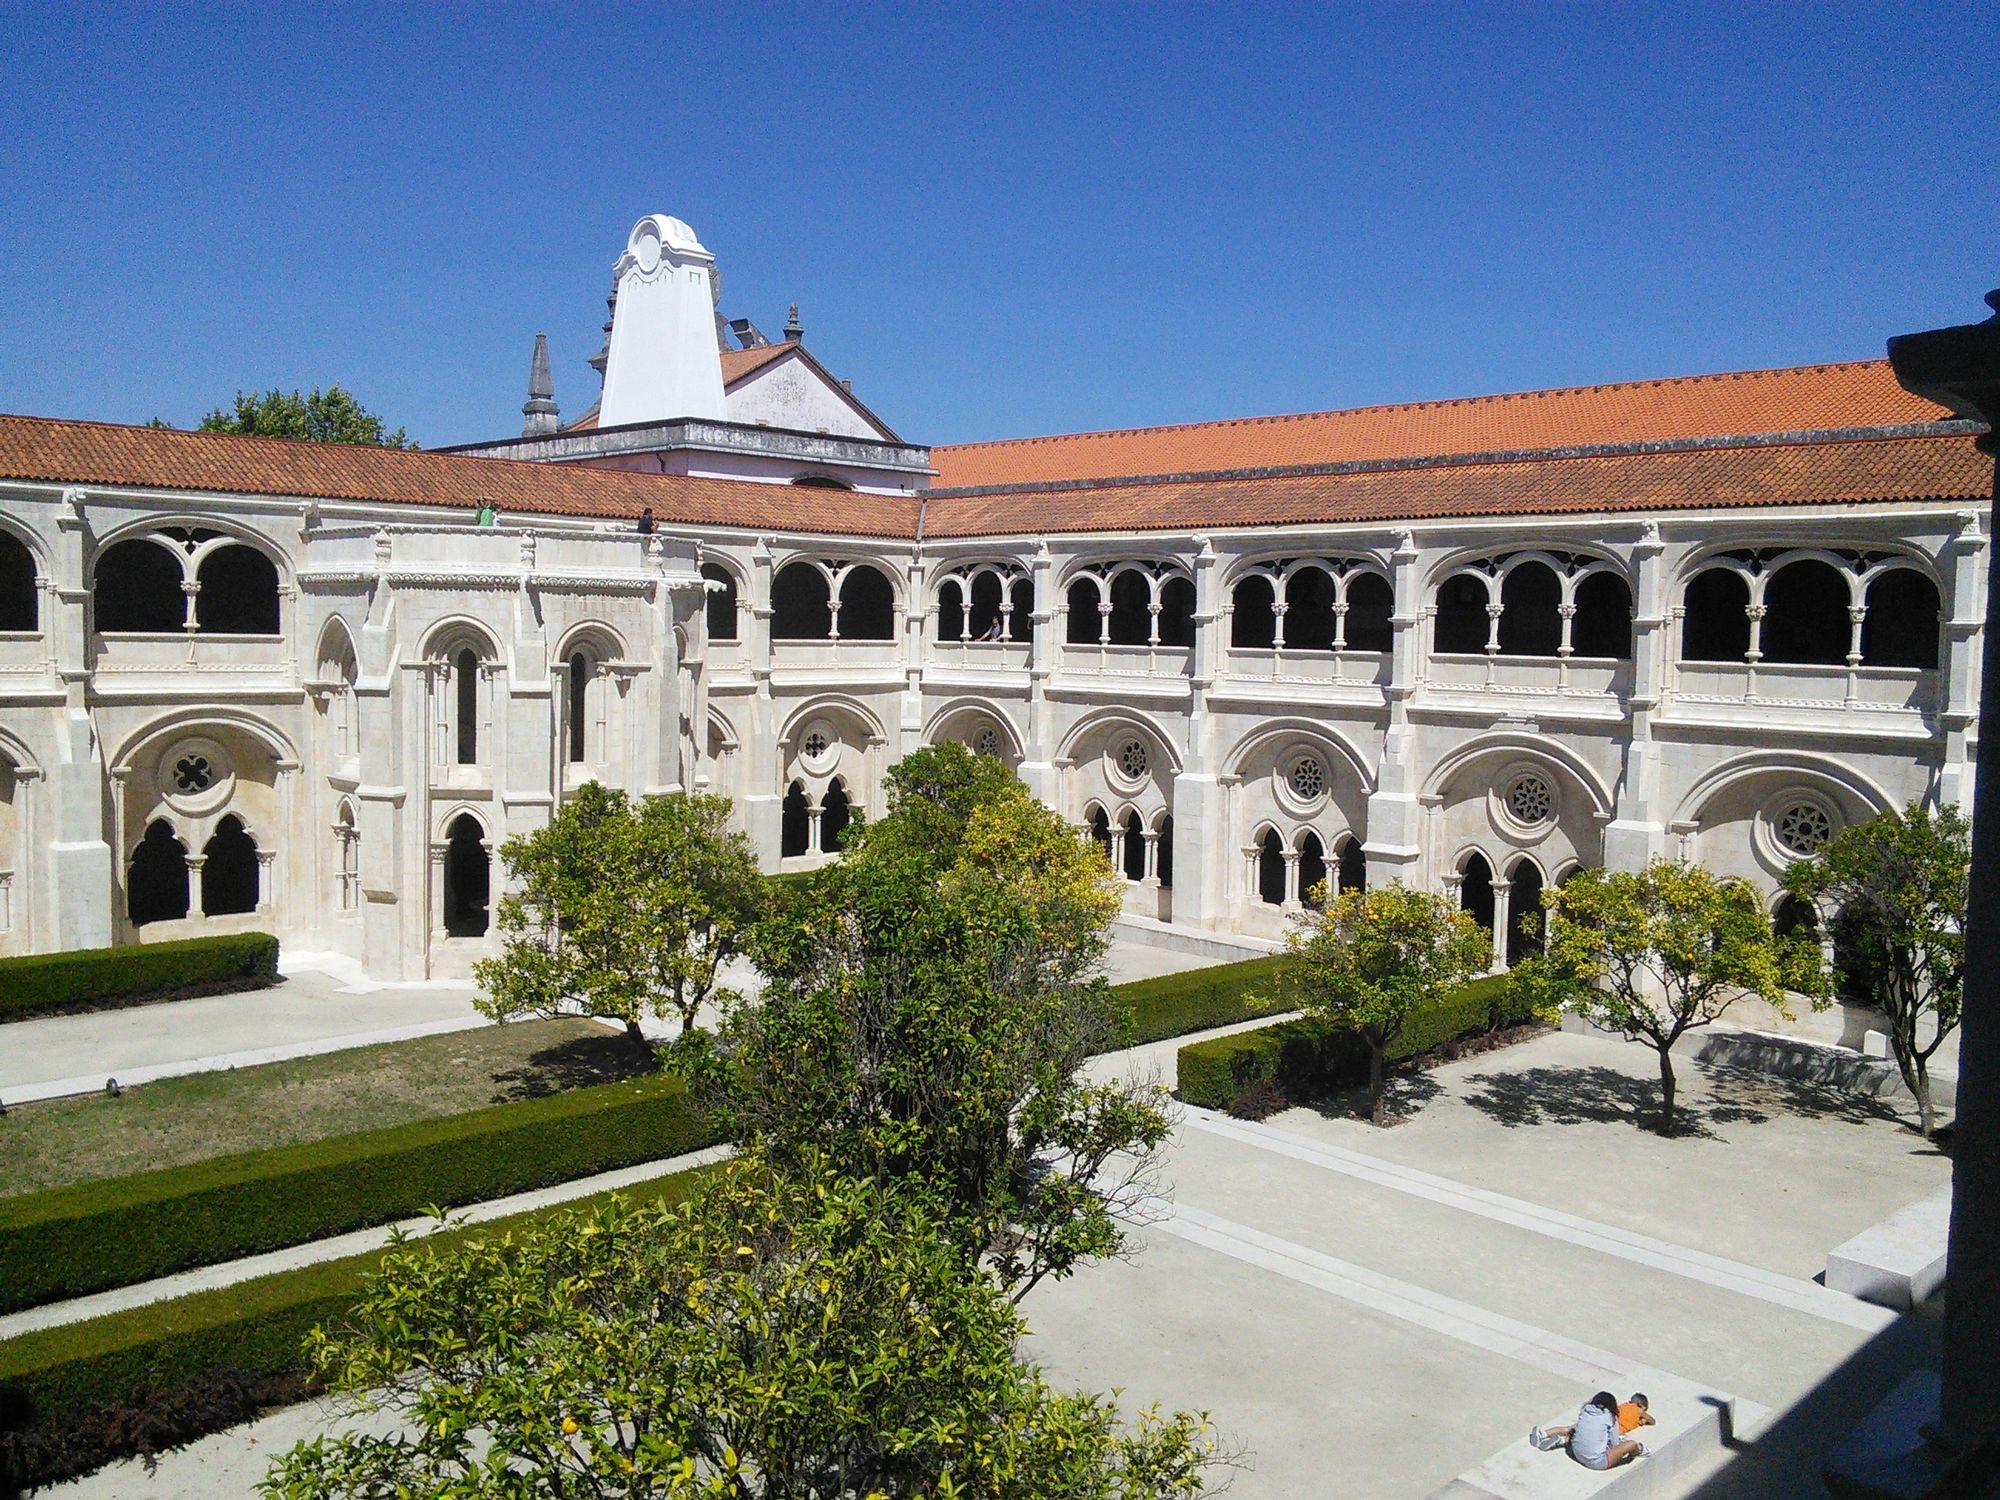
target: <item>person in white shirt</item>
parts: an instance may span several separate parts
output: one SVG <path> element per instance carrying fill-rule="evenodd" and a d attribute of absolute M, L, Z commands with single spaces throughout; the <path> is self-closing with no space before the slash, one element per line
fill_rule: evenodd
<path fill-rule="evenodd" d="M 1573 1425 L 1531 1429 L 1529 1441 L 1538 1448 L 1546 1447 L 1546 1440 L 1562 1440 L 1570 1456 L 1585 1467 L 1595 1470 L 1609 1469 L 1651 1453 L 1642 1442 L 1620 1439 L 1617 1418 L 1617 1397 L 1601 1390 L 1582 1407 Z"/>

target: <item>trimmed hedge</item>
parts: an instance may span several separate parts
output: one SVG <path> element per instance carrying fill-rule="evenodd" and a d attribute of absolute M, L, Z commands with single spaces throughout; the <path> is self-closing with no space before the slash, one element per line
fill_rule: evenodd
<path fill-rule="evenodd" d="M 1283 958 L 1274 956 L 1209 967 L 1112 986 L 1111 996 L 1126 1022 L 1114 1045 L 1132 1046 L 1253 1019 L 1291 1008 L 1282 993 Z"/>
<path fill-rule="evenodd" d="M 1326 1029 L 1311 1020 L 1301 1019 L 1181 1047 L 1177 1060 L 1180 1097 L 1189 1104 L 1225 1111 L 1242 1092 L 1259 1083 L 1273 1084 L 1294 1102 L 1320 1097 L 1366 1080 L 1369 1051 L 1357 1031 Z M 1456 1039 L 1533 1019 L 1533 1006 L 1504 973 L 1473 980 L 1414 1016 L 1387 1054 L 1392 1062 L 1416 1056 Z"/>
<path fill-rule="evenodd" d="M 678 1079 L 659 1075 L 635 1081 L 595 1086 L 451 1116 L 0 1199 L 0 1312 L 68 1298 L 420 1214 L 430 1205 L 461 1205 L 699 1149 L 718 1139 Z"/>
<path fill-rule="evenodd" d="M 45 1484 L 231 1425 L 270 1400 L 298 1399 L 307 1392 L 302 1343 L 309 1329 L 344 1316 L 387 1251 L 380 1249 L 76 1323 L 37 1331 L 0 1343 L 0 1478 L 23 1487 Z M 472 1236 L 489 1237 L 531 1220 L 593 1208 L 612 1195 L 600 1194 L 425 1237 L 419 1245 L 442 1252 Z M 703 1168 L 695 1168 L 623 1189 L 626 1198 L 677 1202 L 690 1192 Z"/>
<path fill-rule="evenodd" d="M 263 933 L 238 933 L 157 943 L 0 958 L 0 1022 L 68 1011 L 133 1006 L 161 999 L 263 987 L 276 981 L 279 946 L 276 938 Z"/>

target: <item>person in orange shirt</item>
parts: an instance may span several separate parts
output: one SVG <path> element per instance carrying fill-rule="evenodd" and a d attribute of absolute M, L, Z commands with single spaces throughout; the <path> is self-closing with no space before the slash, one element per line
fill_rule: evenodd
<path fill-rule="evenodd" d="M 1656 1425 L 1656 1420 L 1650 1413 L 1648 1397 L 1643 1393 L 1634 1393 L 1627 1401 L 1619 1405 L 1617 1412 L 1618 1429 L 1621 1435 L 1628 1435 L 1642 1426 Z"/>

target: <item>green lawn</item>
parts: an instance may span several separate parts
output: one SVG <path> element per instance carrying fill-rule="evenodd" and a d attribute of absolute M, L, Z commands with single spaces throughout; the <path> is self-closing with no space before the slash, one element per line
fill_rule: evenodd
<path fill-rule="evenodd" d="M 587 1020 L 530 1021 L 384 1044 L 262 1066 L 167 1079 L 129 1089 L 118 1099 L 96 1095 L 17 1106 L 0 1118 L 0 1196 L 208 1159 L 221 1155 L 382 1127 L 631 1076 L 647 1069 L 620 1034 Z"/>

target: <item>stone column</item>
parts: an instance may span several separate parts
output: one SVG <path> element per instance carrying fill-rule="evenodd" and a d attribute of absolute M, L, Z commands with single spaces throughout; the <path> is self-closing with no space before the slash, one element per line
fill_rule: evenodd
<path fill-rule="evenodd" d="M 1212 855 L 1226 835 L 1225 801 L 1211 761 L 1212 716 L 1207 702 L 1220 668 L 1224 614 L 1217 581 L 1219 558 L 1210 540 L 1201 537 L 1193 572 L 1195 591 L 1194 629 L 1195 643 L 1190 656 L 1190 692 L 1186 753 L 1172 786 L 1174 902 L 1173 919 L 1177 925 L 1211 929 L 1217 926 L 1226 903 L 1224 862 Z"/>
<path fill-rule="evenodd" d="M 1492 935 L 1493 951 L 1492 968 L 1497 971 L 1506 968 L 1508 931 L 1511 919 L 1511 879 L 1495 877 L 1491 882 L 1493 898 L 1493 928 Z"/>
<path fill-rule="evenodd" d="M 1399 879 L 1413 887 L 1421 880 L 1420 809 L 1417 797 L 1422 778 L 1415 763 L 1416 739 L 1409 717 L 1409 702 L 1418 690 L 1423 663 L 1421 579 L 1418 568 L 1419 554 L 1412 532 L 1401 532 L 1390 560 L 1393 596 L 1390 680 L 1385 688 L 1389 714 L 1376 786 L 1368 798 L 1364 848 L 1369 886 L 1374 890 Z"/>
<path fill-rule="evenodd" d="M 1062 812 L 1057 772 L 1054 763 L 1054 717 L 1048 694 L 1050 679 L 1059 666 L 1062 643 L 1055 623 L 1059 618 L 1053 591 L 1053 558 L 1045 539 L 1038 544 L 1030 562 L 1033 602 L 1031 618 L 1026 742 L 1019 774 L 1033 795 L 1045 805 Z"/>
<path fill-rule="evenodd" d="M 743 646 L 744 665 L 755 685 L 745 724 L 740 735 L 743 775 L 743 813 L 745 829 L 761 869 L 775 873 L 779 864 L 782 788 L 778 785 L 780 765 L 776 741 L 777 729 L 772 692 L 772 559 L 768 539 L 760 537 L 752 550 L 747 605 L 750 628 Z"/>
<path fill-rule="evenodd" d="M 1632 640 L 1632 681 L 1627 703 L 1630 729 L 1612 819 L 1604 828 L 1602 860 L 1608 868 L 1637 870 L 1664 852 L 1665 833 L 1659 808 L 1660 750 L 1652 734 L 1652 719 L 1662 704 L 1669 640 L 1665 548 L 1656 523 L 1648 522 L 1633 552 L 1635 580 Z"/>
<path fill-rule="evenodd" d="M 2000 733 L 1982 736 L 1977 747 L 1979 792 L 1975 798 L 1953 1167 L 1953 1199 L 1948 1257 L 1939 1438 L 1952 1449 L 1965 1445 L 2000 1426 L 2000 781 Z M 1887 348 L 1897 379 L 1907 388 L 1989 428 L 1976 445 L 2000 467 L 2000 290 L 1985 299 L 1996 315 L 1981 323 L 1892 338 Z M 1993 650 L 1995 592 L 1990 549 L 1981 701 L 2000 702 L 2000 653 Z"/>
<path fill-rule="evenodd" d="M 1978 696 L 1986 602 L 1983 586 L 1988 539 L 1975 509 L 1958 512 L 1958 527 L 1940 567 L 1948 588 L 1938 710 L 1941 744 L 1940 801 L 1970 814 L 1974 788 L 1974 771 L 1971 742 L 1978 728 Z"/>

